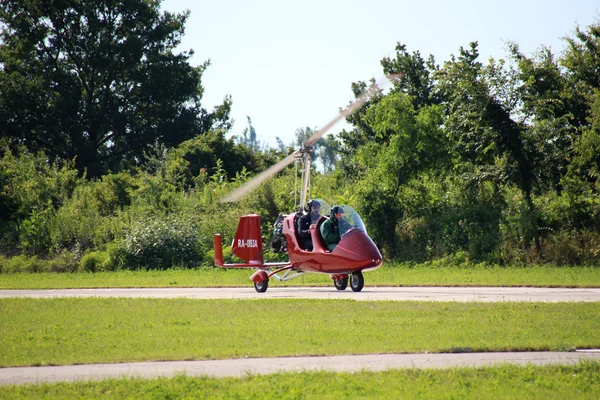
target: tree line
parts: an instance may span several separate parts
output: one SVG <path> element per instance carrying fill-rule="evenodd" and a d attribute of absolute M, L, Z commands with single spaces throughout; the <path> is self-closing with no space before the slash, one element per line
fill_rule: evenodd
<path fill-rule="evenodd" d="M 397 44 L 395 58 L 386 57 L 381 62 L 384 72 L 395 77 L 393 90 L 375 98 L 360 112 L 350 118 L 354 128 L 342 134 L 342 159 L 340 168 L 356 179 L 359 203 L 371 224 L 380 227 L 375 236 L 393 258 L 416 252 L 420 258 L 461 250 L 476 258 L 534 260 L 556 259 L 565 257 L 575 262 L 598 259 L 600 219 L 599 177 L 600 157 L 600 26 L 596 23 L 584 29 L 577 28 L 575 36 L 566 38 L 567 47 L 563 54 L 556 55 L 543 45 L 532 57 L 522 54 L 517 43 L 510 43 L 508 59 L 481 61 L 475 41 L 439 66 L 431 55 L 426 61 L 418 51 L 410 53 L 404 44 Z M 368 83 L 360 82 L 353 85 L 356 96 L 368 88 Z"/>
<path fill-rule="evenodd" d="M 223 103 L 210 111 L 202 108 L 202 75 L 210 62 L 194 67 L 189 63 L 193 51 L 176 53 L 189 13 L 160 12 L 160 1 L 8 1 L 0 9 L 0 251 L 15 269 L 91 270 L 126 268 L 165 268 L 176 265 L 194 266 L 210 264 L 213 232 L 234 235 L 238 217 L 245 213 L 261 213 L 266 233 L 279 212 L 294 211 L 294 166 L 287 169 L 238 204 L 218 204 L 217 199 L 289 153 L 297 143 L 270 148 L 262 143 L 250 120 L 241 137 L 226 138 L 233 125 L 229 114 L 233 99 L 225 95 Z M 358 111 L 346 119 L 352 128 L 323 139 L 314 149 L 324 168 L 313 172 L 312 195 L 336 203 L 351 203 L 362 213 L 370 233 L 387 258 L 416 262 L 452 256 L 461 262 L 597 264 L 600 258 L 600 200 L 598 184 L 600 169 L 600 23 L 595 23 L 566 38 L 567 49 L 558 56 L 543 46 L 533 55 L 522 54 L 517 43 L 510 43 L 507 58 L 481 60 L 475 41 L 441 64 L 398 42 L 394 56 L 381 59 L 382 71 L 393 79 L 390 91 L 377 90 L 374 80 L 349 84 L 356 97 L 374 88 L 377 93 Z M 297 141 L 305 140 L 314 130 L 307 126 L 296 131 Z M 42 264 L 41 259 L 61 259 L 54 264 Z"/>

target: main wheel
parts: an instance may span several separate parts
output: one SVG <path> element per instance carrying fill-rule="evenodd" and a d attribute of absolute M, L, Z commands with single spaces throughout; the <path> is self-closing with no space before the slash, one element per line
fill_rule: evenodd
<path fill-rule="evenodd" d="M 347 287 L 349 278 L 347 276 L 344 278 L 340 279 L 336 279 L 334 280 L 334 284 L 337 290 L 345 290 Z"/>
<path fill-rule="evenodd" d="M 350 277 L 350 283 L 351 289 L 355 292 L 359 292 L 363 289 L 364 285 L 364 278 L 362 274 L 362 272 L 358 271 L 359 272 L 352 273 Z"/>
<path fill-rule="evenodd" d="M 265 280 L 259 283 L 255 282 L 254 285 L 256 291 L 260 293 L 263 293 L 267 291 L 268 287 L 268 280 Z"/>

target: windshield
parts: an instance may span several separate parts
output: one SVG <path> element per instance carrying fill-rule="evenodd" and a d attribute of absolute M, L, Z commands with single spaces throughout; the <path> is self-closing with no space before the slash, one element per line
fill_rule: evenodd
<path fill-rule="evenodd" d="M 339 221 L 338 223 L 340 234 L 343 237 L 347 233 L 353 230 L 360 230 L 366 232 L 366 229 L 364 225 L 362 220 L 356 211 L 351 206 L 345 205 L 341 205 L 344 211 L 343 217 Z"/>
<path fill-rule="evenodd" d="M 340 219 L 338 224 L 340 233 L 342 237 L 347 233 L 353 230 L 357 229 L 366 232 L 366 229 L 364 225 L 362 220 L 354 208 L 348 205 L 340 205 L 344 211 L 343 219 Z M 318 198 L 320 199 L 314 199 L 319 201 L 321 207 L 320 211 L 320 215 L 329 216 L 332 208 L 325 200 Z"/>

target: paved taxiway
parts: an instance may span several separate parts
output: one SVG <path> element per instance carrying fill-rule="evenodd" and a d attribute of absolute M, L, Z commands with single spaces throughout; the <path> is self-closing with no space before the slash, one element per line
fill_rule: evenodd
<path fill-rule="evenodd" d="M 167 377 L 184 374 L 189 376 L 230 377 L 241 377 L 251 374 L 268 374 L 287 371 L 318 371 L 323 370 L 339 372 L 348 372 L 364 370 L 377 371 L 402 368 L 442 368 L 468 366 L 475 367 L 488 366 L 496 364 L 539 365 L 549 365 L 554 364 L 573 365 L 583 360 L 595 360 L 600 362 L 600 349 L 587 351 L 565 352 L 484 353 L 406 354 L 352 355 L 324 357 L 301 357 L 255 358 L 197 361 L 174 361 L 57 366 L 4 368 L 0 369 L 0 385 L 68 381 L 95 380 L 124 377 L 148 378 Z"/>
<path fill-rule="evenodd" d="M 419 301 L 454 301 L 467 302 L 471 301 L 486 302 L 518 301 L 535 302 L 600 302 L 600 288 L 585 288 L 581 289 L 565 288 L 498 287 L 365 287 L 362 292 L 356 293 L 350 290 L 338 291 L 333 287 L 271 287 L 264 293 L 257 293 L 253 287 L 237 288 L 130 288 L 84 289 L 36 290 L 0 290 L 0 298 L 13 297 L 47 298 L 66 297 L 118 297 L 141 298 L 182 298 L 205 299 L 329 299 Z"/>

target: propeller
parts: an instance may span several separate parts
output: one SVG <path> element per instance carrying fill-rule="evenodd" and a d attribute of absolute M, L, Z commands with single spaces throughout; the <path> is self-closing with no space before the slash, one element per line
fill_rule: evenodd
<path fill-rule="evenodd" d="M 295 151 L 280 161 L 265 170 L 252 179 L 236 189 L 220 200 L 220 202 L 238 202 L 254 189 L 274 175 L 281 171 L 289 165 L 304 151 L 311 146 L 317 141 L 330 129 L 343 118 L 346 118 L 355 112 L 366 103 L 376 89 L 377 91 L 377 85 L 367 90 L 359 96 L 357 100 L 341 112 L 332 120 L 322 128 L 312 135 L 305 143 L 304 147 Z M 386 78 L 391 79 L 396 77 L 396 75 L 388 75 Z"/>

